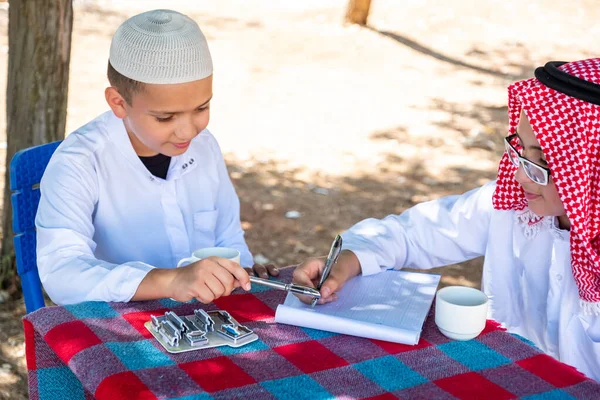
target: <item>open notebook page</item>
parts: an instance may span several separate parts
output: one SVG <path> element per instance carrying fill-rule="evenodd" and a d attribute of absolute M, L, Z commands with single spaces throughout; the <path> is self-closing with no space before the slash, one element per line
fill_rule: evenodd
<path fill-rule="evenodd" d="M 289 292 L 284 303 L 278 306 L 275 318 L 276 322 L 345 334 L 412 345 L 418 342 L 423 324 L 430 307 L 440 279 L 439 275 L 389 270 L 378 274 L 355 278 L 348 282 L 338 294 L 339 300 L 323 305 L 318 305 L 313 308 L 301 302 Z"/>

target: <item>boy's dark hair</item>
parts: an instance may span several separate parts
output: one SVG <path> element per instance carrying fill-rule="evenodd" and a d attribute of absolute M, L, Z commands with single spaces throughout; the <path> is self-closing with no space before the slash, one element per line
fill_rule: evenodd
<path fill-rule="evenodd" d="M 109 60 L 107 71 L 107 75 L 110 85 L 116 89 L 130 106 L 132 105 L 132 99 L 134 95 L 142 91 L 144 87 L 143 83 L 126 77 L 115 70 Z"/>

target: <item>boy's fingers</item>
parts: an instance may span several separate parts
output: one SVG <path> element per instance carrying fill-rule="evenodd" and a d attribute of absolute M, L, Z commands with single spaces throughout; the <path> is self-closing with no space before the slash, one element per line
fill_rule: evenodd
<path fill-rule="evenodd" d="M 296 268 L 293 273 L 293 283 L 315 288 L 320 276 L 320 274 L 324 266 L 324 259 L 320 258 L 314 258 L 306 261 Z M 313 298 L 309 296 L 296 295 L 304 303 L 310 304 Z"/>
<path fill-rule="evenodd" d="M 265 266 L 268 272 L 271 276 L 278 276 L 280 271 L 279 270 L 275 265 L 271 264 L 268 264 Z"/>
<path fill-rule="evenodd" d="M 321 272 L 324 266 L 324 259 L 320 258 L 314 258 L 306 261 L 299 266 L 294 270 L 293 277 L 293 282 L 297 283 L 311 287 L 315 287 L 314 281 L 318 281 Z"/>
<path fill-rule="evenodd" d="M 255 265 L 254 263 L 253 269 L 254 273 L 260 277 L 260 278 L 267 279 L 269 278 L 269 275 L 267 269 L 264 265 L 256 263 Z"/>
<path fill-rule="evenodd" d="M 251 268 L 244 268 L 244 269 L 248 274 L 250 276 L 256 276 L 256 275 L 253 269 Z"/>
<path fill-rule="evenodd" d="M 306 304 L 311 304 L 313 299 L 315 299 L 311 296 L 300 295 L 298 294 L 294 294 L 300 301 Z"/>
<path fill-rule="evenodd" d="M 335 293 L 333 293 L 327 296 L 322 296 L 322 297 L 318 299 L 317 304 L 326 304 L 337 300 L 339 296 Z M 307 304 L 311 304 L 313 299 L 313 298 L 309 296 L 305 296 L 297 295 L 298 298 L 303 302 Z"/>
<path fill-rule="evenodd" d="M 293 283 L 315 288 L 313 281 L 308 274 L 307 271 L 301 270 L 296 269 L 293 274 Z"/>
<path fill-rule="evenodd" d="M 213 275 L 214 276 L 209 276 L 205 281 L 205 285 L 209 288 L 213 295 L 213 298 L 216 299 L 222 296 L 226 291 L 227 290 L 225 286 L 222 281 L 220 281 L 218 277 Z"/>
<path fill-rule="evenodd" d="M 221 294 L 221 296 L 225 295 L 229 295 L 235 286 L 235 282 L 239 282 L 234 279 L 233 275 L 229 273 L 226 269 L 222 268 L 218 268 L 213 272 L 213 276 L 221 283 L 224 288 L 224 293 Z"/>
<path fill-rule="evenodd" d="M 267 279 L 271 276 L 277 276 L 279 273 L 279 269 L 272 264 L 265 264 L 267 265 L 259 264 L 258 263 L 254 265 L 253 269 L 256 274 L 262 278 Z"/>
<path fill-rule="evenodd" d="M 213 260 L 219 264 L 222 267 L 228 270 L 240 283 L 242 288 L 248 291 L 251 289 L 251 283 L 250 285 L 249 275 L 244 268 L 243 268 L 238 264 L 230 260 L 222 258 L 215 257 Z"/>
<path fill-rule="evenodd" d="M 324 282 L 322 287 L 320 291 L 323 298 L 327 298 L 339 291 L 343 287 L 344 283 L 338 276 L 332 275 Z"/>
<path fill-rule="evenodd" d="M 338 300 L 338 295 L 335 293 L 332 294 L 332 295 L 326 298 L 320 298 L 317 303 L 320 304 L 326 304 Z"/>
<path fill-rule="evenodd" d="M 200 289 L 196 298 L 198 301 L 204 304 L 208 304 L 212 302 L 214 299 L 212 292 L 205 284 L 203 284 Z"/>
<path fill-rule="evenodd" d="M 313 282 L 310 278 L 306 271 L 301 270 L 300 271 L 298 267 L 293 274 L 293 281 L 294 283 L 314 288 L 315 286 Z M 309 296 L 296 295 L 303 303 L 310 304 L 313 298 Z"/>

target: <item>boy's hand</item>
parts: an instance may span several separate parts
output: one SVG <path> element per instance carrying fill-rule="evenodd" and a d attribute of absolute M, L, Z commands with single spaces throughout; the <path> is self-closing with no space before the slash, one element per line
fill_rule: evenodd
<path fill-rule="evenodd" d="M 256 263 L 252 268 L 245 268 L 248 274 L 253 276 L 257 276 L 264 279 L 268 279 L 270 275 L 271 276 L 278 276 L 280 272 L 276 266 L 272 264 L 267 264 L 265 265 Z"/>
<path fill-rule="evenodd" d="M 238 264 L 234 262 L 223 258 L 215 257 L 210 257 L 173 270 L 175 274 L 169 286 L 170 297 L 181 302 L 186 302 L 194 298 L 203 303 L 207 304 L 222 296 L 229 295 L 236 287 L 241 287 L 246 290 L 250 290 L 250 283 L 248 273 Z"/>
<path fill-rule="evenodd" d="M 340 255 L 337 262 L 332 268 L 328 277 L 321 287 L 320 292 L 322 297 L 319 299 L 317 304 L 323 304 L 328 303 L 337 299 L 337 293 L 348 280 L 358 275 L 361 271 L 360 262 L 354 253 L 348 250 L 343 250 Z M 299 284 L 315 288 L 318 285 L 320 277 L 324 268 L 326 257 L 308 259 L 295 269 L 293 275 L 293 283 Z M 297 295 L 298 298 L 305 303 L 310 304 L 313 298 L 307 296 Z"/>

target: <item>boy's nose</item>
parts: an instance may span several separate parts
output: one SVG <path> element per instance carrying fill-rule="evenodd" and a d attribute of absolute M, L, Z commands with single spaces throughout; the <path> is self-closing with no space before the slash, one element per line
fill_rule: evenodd
<path fill-rule="evenodd" d="M 187 141 L 193 139 L 197 134 L 198 133 L 194 124 L 192 123 L 183 123 L 177 127 L 177 131 L 176 129 L 175 134 L 180 140 Z"/>
<path fill-rule="evenodd" d="M 522 163 L 519 163 L 519 166 L 515 174 L 515 178 L 519 184 L 530 183 L 528 182 L 533 182 L 526 174 Z"/>

